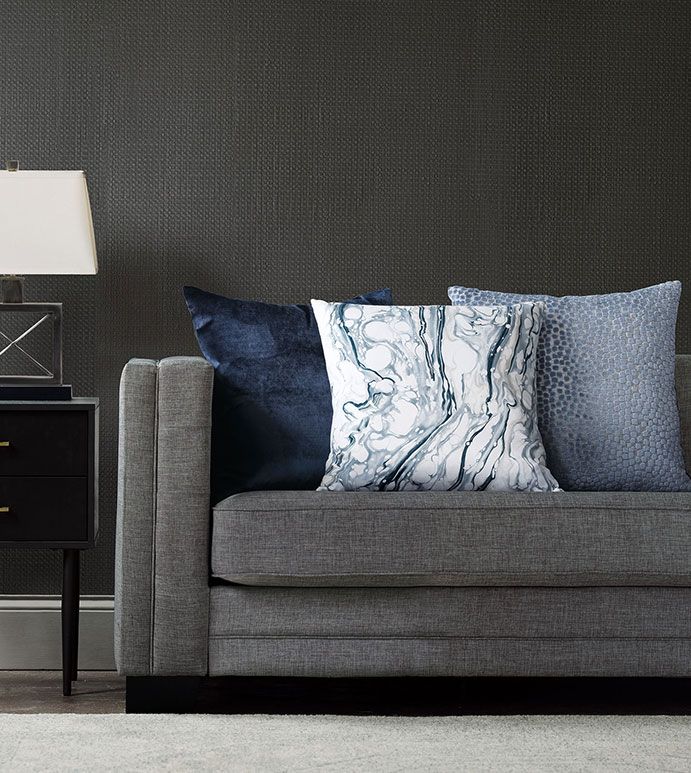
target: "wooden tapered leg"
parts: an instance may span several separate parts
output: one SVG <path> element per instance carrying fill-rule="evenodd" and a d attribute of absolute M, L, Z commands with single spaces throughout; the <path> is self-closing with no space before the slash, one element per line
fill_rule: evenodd
<path fill-rule="evenodd" d="M 63 578 L 61 618 L 62 624 L 63 693 L 66 697 L 71 695 L 71 681 L 76 678 L 78 650 L 79 583 L 79 551 L 75 549 L 65 549 L 63 555 Z"/>

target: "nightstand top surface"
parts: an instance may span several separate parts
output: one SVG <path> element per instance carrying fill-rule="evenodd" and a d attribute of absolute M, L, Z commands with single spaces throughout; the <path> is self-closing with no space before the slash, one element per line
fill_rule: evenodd
<path fill-rule="evenodd" d="M 71 410 L 98 407 L 99 403 L 99 398 L 95 397 L 75 397 L 70 400 L 0 400 L 0 410 L 10 408 L 15 408 L 23 410 L 33 408 L 41 410 L 46 409 L 55 410 L 60 409 Z"/>

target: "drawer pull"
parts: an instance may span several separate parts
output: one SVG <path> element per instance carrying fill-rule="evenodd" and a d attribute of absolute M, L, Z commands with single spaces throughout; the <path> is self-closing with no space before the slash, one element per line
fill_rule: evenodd
<path fill-rule="evenodd" d="M 10 447 L 10 441 L 0 441 L 0 447 Z"/>
<path fill-rule="evenodd" d="M 8 506 L 0 506 L 0 513 L 9 513 L 10 511 L 10 507 Z"/>

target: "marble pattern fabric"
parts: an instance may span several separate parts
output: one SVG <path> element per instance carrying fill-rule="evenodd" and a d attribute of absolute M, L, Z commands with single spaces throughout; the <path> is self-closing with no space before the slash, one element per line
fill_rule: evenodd
<path fill-rule="evenodd" d="M 635 291 L 602 295 L 557 297 L 496 292 L 456 286 L 448 289 L 453 304 L 506 304 L 533 301 L 545 303 L 545 318 L 538 349 L 537 370 L 537 396 L 538 418 L 550 468 L 566 490 L 614 491 L 691 491 L 691 481 L 685 471 L 675 387 L 675 330 L 681 283 L 669 282 Z"/>
<path fill-rule="evenodd" d="M 332 394 L 333 415 L 330 453 L 320 490 L 481 490 L 554 491 L 559 487 L 546 466 L 544 449 L 537 425 L 534 392 L 536 352 L 544 304 L 532 303 L 490 307 L 414 306 L 365 307 L 314 300 L 312 304 L 320 332 Z"/>

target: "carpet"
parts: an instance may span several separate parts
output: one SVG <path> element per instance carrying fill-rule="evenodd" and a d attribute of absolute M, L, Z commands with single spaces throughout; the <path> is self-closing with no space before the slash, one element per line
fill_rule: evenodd
<path fill-rule="evenodd" d="M 227 770 L 254 771 L 530 771 L 688 771 L 691 767 L 691 721 L 690 717 L 640 716 L 497 716 L 400 718 L 384 717 L 217 715 L 1 715 L 0 720 L 0 771 L 204 771 Z"/>

